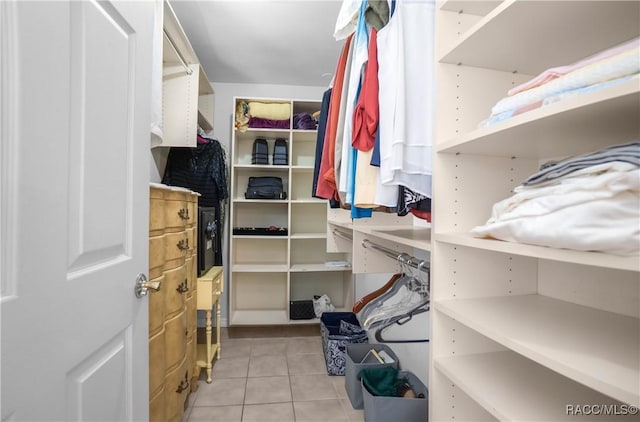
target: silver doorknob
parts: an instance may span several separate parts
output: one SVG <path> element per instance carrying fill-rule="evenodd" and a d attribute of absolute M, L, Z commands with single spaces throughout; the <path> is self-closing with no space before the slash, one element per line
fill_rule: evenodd
<path fill-rule="evenodd" d="M 142 272 L 136 277 L 135 292 L 136 297 L 141 298 L 145 296 L 149 293 L 149 290 L 156 292 L 160 290 L 161 286 L 161 281 L 148 281 L 146 277 Z"/>

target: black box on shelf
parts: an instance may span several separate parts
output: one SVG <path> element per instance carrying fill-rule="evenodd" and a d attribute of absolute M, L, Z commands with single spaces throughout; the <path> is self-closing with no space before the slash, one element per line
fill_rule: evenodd
<path fill-rule="evenodd" d="M 314 310 L 313 304 L 313 300 L 294 300 L 290 302 L 290 320 L 299 320 L 312 319 L 316 317 Z"/>

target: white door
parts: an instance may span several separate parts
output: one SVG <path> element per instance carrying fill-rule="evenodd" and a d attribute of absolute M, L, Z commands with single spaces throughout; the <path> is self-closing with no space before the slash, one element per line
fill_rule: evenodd
<path fill-rule="evenodd" d="M 134 283 L 138 273 L 146 273 L 148 265 L 148 181 L 151 54 L 154 2 L 70 1 L 0 1 L 0 131 L 2 138 L 0 157 L 0 190 L 1 382 L 2 421 L 100 420 L 105 421 L 144 420 L 148 418 L 148 379 L 147 298 L 139 299 L 134 296 Z"/>

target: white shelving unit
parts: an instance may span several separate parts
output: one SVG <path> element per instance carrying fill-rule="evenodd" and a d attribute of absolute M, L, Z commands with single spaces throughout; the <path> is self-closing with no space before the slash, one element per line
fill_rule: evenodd
<path fill-rule="evenodd" d="M 432 237 L 432 339 L 430 379 L 430 420 L 580 420 L 578 416 L 568 416 L 567 405 L 578 404 L 640 406 L 640 258 L 541 247 L 470 237 L 469 230 L 487 221 L 494 203 L 510 196 L 512 189 L 547 161 L 635 140 L 640 136 L 640 87 L 636 81 L 611 87 L 522 114 L 484 129 L 477 126 L 489 116 L 491 108 L 512 87 L 553 66 L 567 64 L 638 36 L 640 3 L 600 1 L 570 2 L 502 1 L 472 2 L 451 0 L 437 4 L 437 51 L 438 109 L 434 166 L 434 223 Z M 599 417 L 610 421 L 610 414 Z M 638 415 L 627 415 L 631 421 Z"/>
<path fill-rule="evenodd" d="M 229 320 L 231 325 L 270 325 L 318 323 L 318 319 L 292 321 L 289 317 L 289 301 L 294 300 L 310 300 L 315 295 L 327 294 L 338 310 L 350 310 L 353 304 L 353 284 L 350 265 L 345 267 L 327 266 L 327 261 L 348 261 L 346 253 L 327 252 L 327 201 L 311 197 L 317 130 L 279 129 L 247 129 L 244 133 L 236 129 L 233 134 L 231 164 L 231 227 L 287 227 L 287 236 L 232 235 L 230 241 L 230 299 Z M 287 196 L 287 200 L 252 200 L 243 198 L 250 176 L 274 176 L 282 178 Z M 287 140 L 289 165 L 254 165 L 250 163 L 255 138 L 264 138 L 268 142 L 270 164 L 276 137 Z M 317 101 L 303 101 L 284 99 L 234 98 L 234 108 L 241 100 L 291 104 L 291 127 L 293 127 L 293 115 L 302 112 L 311 113 L 320 109 L 321 103 Z"/>
<path fill-rule="evenodd" d="M 161 142 L 152 145 L 152 147 L 160 146 L 195 147 L 197 140 L 196 136 L 198 126 L 206 132 L 213 130 L 214 98 L 214 92 L 202 66 L 169 2 L 165 0 L 163 10 L 163 46 L 162 123 L 163 137 Z"/>

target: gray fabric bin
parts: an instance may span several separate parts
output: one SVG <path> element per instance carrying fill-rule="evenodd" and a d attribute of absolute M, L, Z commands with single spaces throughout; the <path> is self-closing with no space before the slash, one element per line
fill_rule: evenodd
<path fill-rule="evenodd" d="M 428 391 L 425 385 L 411 372 L 400 371 L 397 378 L 402 378 L 406 377 L 416 394 L 423 393 L 426 398 L 413 398 L 378 396 L 373 396 L 361 381 L 362 392 L 364 403 L 364 418 L 365 422 L 388 422 L 392 421 L 413 422 L 424 422 L 428 421 Z"/>
<path fill-rule="evenodd" d="M 362 388 L 359 374 L 362 369 L 367 368 L 391 366 L 397 369 L 399 368 L 399 359 L 388 345 L 378 344 L 349 344 L 346 348 L 345 381 L 345 387 L 351 404 L 354 409 L 362 409 L 364 405 L 363 399 Z M 378 351 L 384 350 L 390 356 L 394 359 L 394 363 L 381 363 L 374 359 L 369 359 L 371 349 Z"/>

